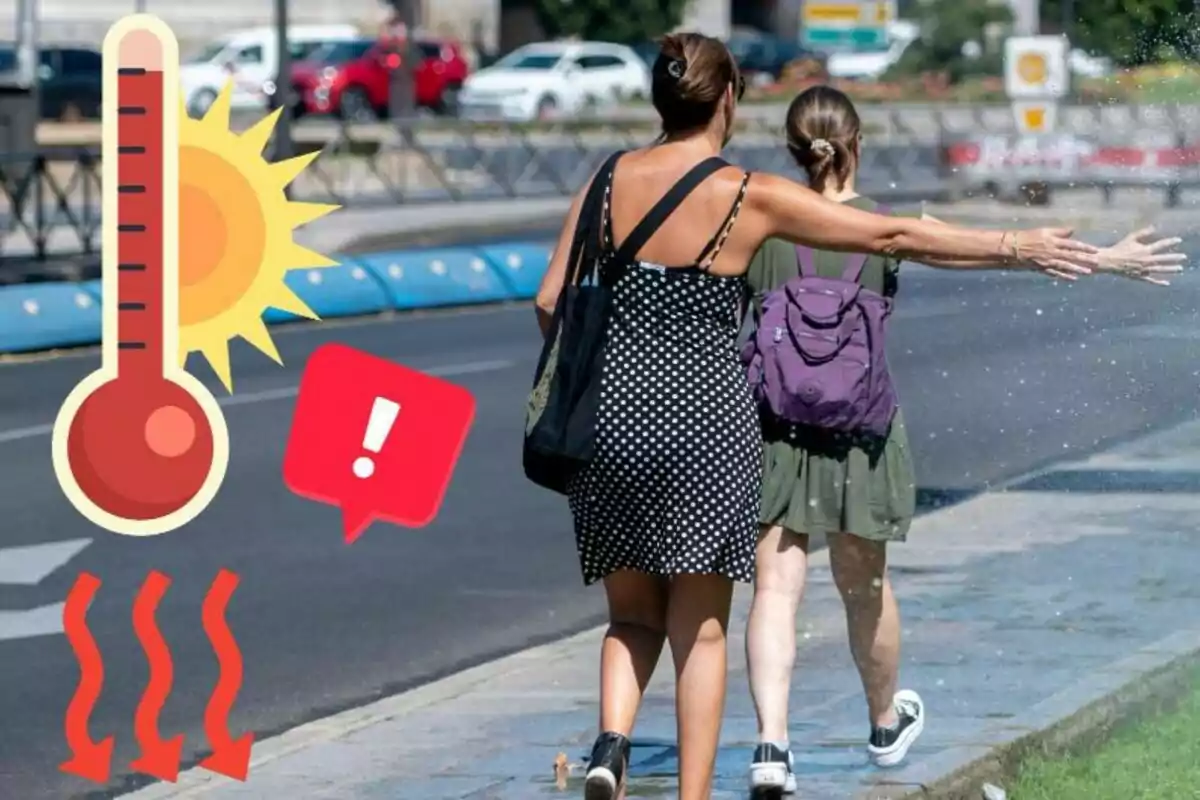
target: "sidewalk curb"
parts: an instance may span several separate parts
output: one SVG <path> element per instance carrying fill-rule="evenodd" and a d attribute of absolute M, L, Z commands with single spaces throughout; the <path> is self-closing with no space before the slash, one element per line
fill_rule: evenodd
<path fill-rule="evenodd" d="M 1086 677 L 1078 683 L 1029 709 L 1022 717 L 1028 723 L 1021 727 L 1000 722 L 990 727 L 975 745 L 954 747 L 914 768 L 903 769 L 860 796 L 859 800 L 981 800 L 984 782 L 1002 786 L 1012 782 L 1022 762 L 1033 756 L 1055 756 L 1086 751 L 1106 741 L 1117 726 L 1133 722 L 1169 708 L 1191 687 L 1195 671 L 1200 665 L 1200 628 L 1180 631 Z"/>
<path fill-rule="evenodd" d="M 299 725 L 255 741 L 250 762 L 250 771 L 320 744 L 326 744 L 366 728 L 447 700 L 500 678 L 533 669 L 543 668 L 548 664 L 563 658 L 582 643 L 597 646 L 607 628 L 603 623 L 556 640 L 521 650 L 386 697 Z M 229 783 L 229 779 L 191 764 L 181 771 L 176 783 L 156 782 L 119 792 L 118 797 L 142 800 L 160 800 L 198 797 Z"/>

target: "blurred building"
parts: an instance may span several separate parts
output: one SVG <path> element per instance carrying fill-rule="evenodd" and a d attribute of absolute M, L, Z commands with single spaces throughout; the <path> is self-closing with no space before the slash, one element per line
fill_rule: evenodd
<path fill-rule="evenodd" d="M 728 36 L 732 26 L 734 7 L 772 5 L 777 2 L 799 2 L 799 0 L 691 0 L 680 26 L 680 30 L 693 30 L 720 37 Z M 545 38 L 545 33 L 539 24 L 533 0 L 500 0 L 501 11 L 499 45 L 502 50 L 506 51 L 527 43 L 539 41 Z"/>
<path fill-rule="evenodd" d="M 270 24 L 273 18 L 274 0 L 142 0 L 142 8 L 168 21 L 182 44 L 199 44 L 232 30 Z M 117 19 L 138 9 L 137 0 L 39 0 L 40 36 L 43 41 L 100 42 L 107 28 Z M 421 6 L 422 27 L 432 33 L 453 36 L 469 42 L 477 34 L 493 46 L 497 42 L 501 0 L 418 0 Z M 367 35 L 373 35 L 386 14 L 386 6 L 379 0 L 289 0 L 289 16 L 293 24 L 356 23 Z M 16 0 L 0 0 L 0 40 L 14 39 Z"/>
<path fill-rule="evenodd" d="M 482 44 L 486 49 L 508 49 L 543 37 L 530 0 L 418 0 L 420 28 L 437 35 L 453 36 L 464 42 Z M 142 0 L 142 8 L 167 20 L 184 46 L 199 44 L 234 29 L 271 24 L 274 0 Z M 40 34 L 43 41 L 99 42 L 113 20 L 138 10 L 138 0 L 39 0 Z M 373 35 L 388 12 L 382 0 L 290 0 L 289 15 L 293 24 L 354 22 L 366 33 Z M 800 0 L 692 0 L 682 27 L 721 36 L 728 34 L 735 9 L 766 20 L 774 19 L 776 6 L 797 6 Z M 0 41 L 14 39 L 16 1 L 0 2 Z"/>

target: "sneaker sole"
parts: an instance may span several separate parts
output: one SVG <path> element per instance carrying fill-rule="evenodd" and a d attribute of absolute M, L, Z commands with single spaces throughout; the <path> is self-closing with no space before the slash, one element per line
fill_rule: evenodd
<path fill-rule="evenodd" d="M 617 782 L 614 773 L 606 767 L 597 767 L 586 774 L 584 796 L 585 800 L 613 800 L 617 793 Z"/>
<path fill-rule="evenodd" d="M 885 749 L 876 749 L 868 747 L 868 752 L 872 762 L 875 766 L 885 768 L 897 766 L 905 759 L 910 748 L 923 731 L 925 723 L 925 711 L 923 707 L 917 721 L 906 730 L 892 747 Z"/>
<path fill-rule="evenodd" d="M 790 775 L 786 767 L 778 764 L 753 764 L 750 769 L 750 784 L 752 796 L 756 800 L 761 797 L 771 797 L 770 793 L 781 794 L 790 794 L 795 792 L 796 788 L 794 776 Z"/>

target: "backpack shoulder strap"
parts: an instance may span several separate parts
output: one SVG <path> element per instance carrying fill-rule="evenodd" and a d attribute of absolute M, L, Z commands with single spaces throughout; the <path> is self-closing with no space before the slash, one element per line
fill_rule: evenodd
<path fill-rule="evenodd" d="M 858 282 L 866 263 L 870 256 L 864 253 L 854 253 L 846 255 L 845 266 L 842 275 L 842 279 L 849 282 Z M 872 213 L 889 216 L 892 210 L 888 204 L 877 203 Z"/>
<path fill-rule="evenodd" d="M 845 265 L 841 279 L 850 282 L 858 282 L 869 256 L 863 253 L 850 253 L 845 256 Z M 811 248 L 801 245 L 795 245 L 801 276 L 807 277 L 817 275 L 814 264 L 814 252 Z M 871 213 L 889 215 L 893 209 L 888 205 L 884 204 L 877 204 Z"/>
<path fill-rule="evenodd" d="M 847 253 L 845 257 L 845 267 L 840 279 L 850 282 L 857 282 L 869 256 L 863 253 Z M 799 273 L 801 277 L 817 277 L 814 261 L 814 250 L 806 246 L 796 245 L 795 249 L 799 266 Z"/>
<path fill-rule="evenodd" d="M 862 272 L 869 257 L 869 254 L 863 253 L 850 253 L 845 256 L 845 265 L 841 277 L 844 281 L 857 283 L 860 280 Z"/>
<path fill-rule="evenodd" d="M 817 275 L 814 264 L 814 253 L 813 249 L 803 245 L 795 245 L 795 249 L 799 270 L 800 277 L 813 277 Z"/>
<path fill-rule="evenodd" d="M 728 165 L 726 161 L 718 157 L 713 156 L 697 164 L 669 189 L 666 193 L 650 210 L 637 225 L 617 250 L 617 260 L 632 261 L 646 243 L 691 192 L 716 171 Z"/>

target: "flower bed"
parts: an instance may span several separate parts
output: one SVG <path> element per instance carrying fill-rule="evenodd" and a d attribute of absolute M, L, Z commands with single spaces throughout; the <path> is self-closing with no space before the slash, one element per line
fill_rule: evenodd
<path fill-rule="evenodd" d="M 978 104 L 1007 102 L 1003 79 L 997 76 L 973 78 L 952 85 L 943 75 L 931 73 L 923 76 L 887 81 L 822 80 L 818 78 L 785 80 L 748 91 L 746 101 L 764 103 L 785 103 L 806 88 L 824 83 L 843 91 L 857 103 L 923 103 Z M 1125 79 L 1085 79 L 1076 81 L 1069 101 L 1076 104 L 1137 102 L 1153 82 L 1148 78 Z M 1200 79 L 1195 85 L 1200 88 Z"/>

